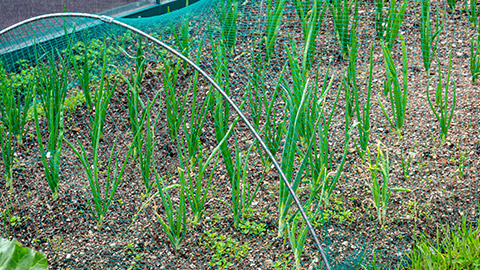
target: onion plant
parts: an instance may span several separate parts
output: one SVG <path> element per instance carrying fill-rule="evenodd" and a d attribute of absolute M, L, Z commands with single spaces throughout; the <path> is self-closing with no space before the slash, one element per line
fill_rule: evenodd
<path fill-rule="evenodd" d="M 430 76 L 430 71 L 431 63 L 436 52 L 438 46 L 439 36 L 444 26 L 444 24 L 440 22 L 440 16 L 437 10 L 437 18 L 434 29 L 432 26 L 432 23 L 430 14 L 431 10 L 430 5 L 431 0 L 421 0 L 421 18 L 420 22 L 421 38 L 421 43 L 422 55 L 423 61 L 427 76 Z"/>
<path fill-rule="evenodd" d="M 88 43 L 83 44 L 85 47 L 82 61 L 78 61 L 81 59 L 81 56 L 78 56 L 79 59 L 77 61 L 77 56 L 72 57 L 73 66 L 78 79 L 85 98 L 86 104 L 89 111 L 92 111 L 93 107 L 93 103 L 90 91 L 91 76 L 90 71 L 91 73 L 92 66 L 88 58 Z M 104 46 L 104 55 L 103 60 L 105 64 L 105 45 L 105 43 Z"/>
<path fill-rule="evenodd" d="M 15 147 L 13 136 L 6 127 L 0 125 L 0 143 L 2 154 L 2 158 L 4 166 L 6 186 L 9 190 L 11 195 L 13 192 L 13 170 Z"/>
<path fill-rule="evenodd" d="M 360 105 L 360 99 L 356 83 L 352 85 L 352 89 L 354 100 L 355 105 L 354 106 L 355 110 L 356 118 L 358 124 L 359 140 L 358 138 L 359 146 L 356 143 L 356 147 L 362 159 L 363 159 L 364 155 L 369 144 L 369 138 L 371 126 L 370 121 L 371 95 L 372 88 L 373 70 L 373 42 L 370 49 L 370 60 L 368 81 L 367 88 L 367 95 L 365 103 L 366 104 Z"/>
<path fill-rule="evenodd" d="M 160 194 L 163 207 L 164 213 L 166 220 L 155 209 L 155 216 L 156 216 L 168 238 L 176 250 L 180 250 L 182 240 L 185 238 L 187 230 L 186 198 L 185 197 L 185 188 L 182 184 L 180 187 L 179 194 L 179 204 L 176 208 L 169 192 L 170 188 L 166 186 L 166 181 L 160 176 L 154 167 L 154 173 L 159 194 Z"/>
<path fill-rule="evenodd" d="M 385 0 L 375 0 L 375 24 L 376 34 L 378 38 L 386 43 L 389 50 L 392 51 L 394 43 L 397 37 L 399 30 L 404 18 L 407 7 L 408 0 L 403 0 L 401 5 L 399 9 L 397 9 L 395 1 L 391 1 L 388 8 L 387 13 L 384 13 Z"/>
<path fill-rule="evenodd" d="M 189 57 L 190 50 L 191 50 L 189 42 L 189 22 L 188 20 L 184 20 L 181 25 L 180 30 L 181 31 L 177 31 L 177 30 L 172 23 L 172 30 L 175 38 L 176 44 L 178 48 L 180 53 L 186 57 Z M 185 69 L 187 68 L 187 64 L 185 61 L 183 64 L 183 68 Z"/>
<path fill-rule="evenodd" d="M 96 132 L 97 126 L 100 133 L 100 138 L 102 138 L 107 110 L 109 104 L 112 96 L 116 89 L 117 85 L 117 80 L 111 85 L 109 80 L 106 76 L 107 59 L 106 58 L 107 53 L 104 45 L 104 51 L 102 69 L 100 76 L 101 76 L 99 85 L 96 89 L 94 95 L 94 102 L 93 107 L 95 110 L 94 117 L 90 116 L 90 122 L 92 127 L 91 140 L 93 149 L 98 147 L 97 142 L 95 139 L 96 134 L 92 132 Z M 89 69 L 88 68 L 83 71 L 88 73 Z M 90 91 L 88 88 L 86 91 Z"/>
<path fill-rule="evenodd" d="M 77 141 L 80 147 L 79 150 L 70 142 L 66 140 L 67 143 L 80 160 L 86 173 L 91 193 L 93 203 L 93 207 L 90 199 L 88 202 L 89 209 L 97 222 L 97 228 L 100 232 L 103 226 L 103 222 L 106 214 L 111 204 L 114 200 L 116 191 L 121 183 L 123 175 L 133 148 L 131 145 L 122 164 L 121 165 L 115 149 L 117 138 L 109 150 L 110 154 L 108 160 L 107 168 L 102 168 L 102 161 L 100 155 L 100 149 L 99 144 L 101 136 L 101 129 L 99 124 L 92 127 L 92 140 L 91 144 L 97 146 L 92 148 L 91 163 L 89 160 L 89 155 L 84 147 L 77 138 Z M 102 184 L 102 177 L 104 180 L 104 184 Z"/>
<path fill-rule="evenodd" d="M 7 127 L 8 132 L 12 134 L 16 140 L 15 140 L 18 145 L 23 145 L 23 138 L 26 132 L 25 128 L 28 118 L 28 111 L 32 103 L 33 98 L 35 94 L 35 80 L 28 80 L 26 84 L 19 85 L 17 90 L 13 83 L 8 80 L 6 72 L 4 71 L 2 63 L 0 61 L 0 115 L 2 118 L 1 122 Z"/>
<path fill-rule="evenodd" d="M 183 145 L 179 144 L 180 158 L 180 168 L 178 168 L 181 185 L 185 192 L 194 216 L 192 221 L 195 226 L 199 224 L 204 213 L 204 209 L 214 172 L 218 164 L 219 154 L 213 164 L 210 175 L 206 172 L 212 162 L 216 153 L 217 153 L 219 149 L 218 145 L 211 153 L 205 161 L 203 157 L 203 150 L 198 148 L 196 160 L 191 159 L 186 155 L 188 150 L 185 150 Z M 201 186 L 205 177 L 207 179 L 207 183 L 205 187 Z M 198 166 L 198 171 L 196 170 L 196 166 Z"/>
<path fill-rule="evenodd" d="M 299 104 L 294 103 L 292 98 L 288 104 L 290 116 L 290 124 L 286 135 L 284 148 L 282 153 L 281 166 L 282 171 L 285 173 L 287 179 L 292 179 L 291 184 L 293 191 L 296 192 L 301 181 L 306 165 L 307 157 L 303 158 L 295 179 L 293 179 L 294 166 L 296 153 L 298 152 L 297 146 L 297 142 L 299 135 L 299 124 L 301 120 L 300 118 L 310 96 L 309 90 L 308 79 L 304 85 L 304 89 Z M 286 218 L 289 212 L 293 198 L 290 194 L 284 182 L 280 180 L 279 187 L 279 229 L 278 236 L 283 237 L 286 225 Z M 312 144 L 313 139 L 310 139 L 309 148 Z"/>
<path fill-rule="evenodd" d="M 479 12 L 477 6 L 479 4 L 475 1 L 466 1 L 464 2 L 465 6 L 465 10 L 468 16 L 469 20 L 471 24 L 477 31 L 478 32 L 479 31 L 479 27 L 478 29 L 480 23 L 479 20 Z"/>
<path fill-rule="evenodd" d="M 224 160 L 228 176 L 231 180 L 233 178 L 234 172 L 232 156 L 227 143 L 227 142 L 222 139 L 228 134 L 230 111 L 230 107 L 219 92 L 215 90 L 214 97 L 215 105 L 213 109 L 215 133 L 216 138 L 218 143 L 220 143 L 220 152 Z M 215 66 L 215 80 L 218 82 L 222 82 L 222 87 L 228 95 L 230 92 L 230 85 L 229 78 L 230 74 L 228 68 L 228 62 L 226 52 L 224 46 L 218 46 L 213 55 Z"/>
<path fill-rule="evenodd" d="M 301 256 L 303 253 L 305 246 L 308 234 L 308 228 L 305 223 L 302 217 L 295 215 L 287 224 L 287 233 L 290 245 L 292 249 L 295 259 L 295 268 L 300 270 L 301 264 Z"/>
<path fill-rule="evenodd" d="M 382 111 L 390 124 L 400 138 L 401 136 L 401 131 L 404 125 L 405 116 L 407 108 L 407 95 L 408 89 L 407 64 L 406 45 L 402 35 L 400 35 L 402 46 L 402 57 L 403 87 L 400 86 L 398 76 L 390 50 L 387 48 L 386 44 L 382 42 L 382 47 L 387 74 L 387 77 L 384 82 L 384 89 L 385 97 L 389 100 L 391 109 L 394 117 L 389 116 L 378 95 L 377 98 Z"/>
<path fill-rule="evenodd" d="M 267 85 L 265 68 L 259 54 L 252 53 L 252 69 L 249 76 L 249 82 L 247 86 L 247 91 L 250 111 L 252 119 L 252 123 L 256 130 L 256 131 L 261 133 L 268 148 L 274 156 L 279 150 L 282 138 L 283 138 L 285 125 L 284 121 L 280 122 L 274 107 L 279 96 L 280 84 L 283 80 L 285 68 L 282 70 L 275 88 L 270 92 Z M 259 151 L 260 157 L 265 168 L 269 168 L 272 161 L 264 155 L 262 151 Z M 261 123 L 262 117 L 260 116 L 265 116 L 265 122 Z M 257 140 L 257 148 L 260 147 Z"/>
<path fill-rule="evenodd" d="M 232 195 L 232 199 L 231 208 L 233 213 L 234 221 L 234 225 L 237 230 L 243 217 L 243 214 L 248 212 L 255 197 L 259 189 L 260 185 L 263 181 L 263 172 L 260 179 L 255 179 L 256 184 L 252 183 L 248 180 L 248 175 L 249 159 L 253 145 L 252 144 L 246 153 L 242 153 L 239 148 L 237 143 L 236 150 L 236 155 L 234 167 L 234 176 L 231 181 L 232 189 L 231 188 Z"/>
<path fill-rule="evenodd" d="M 274 53 L 275 45 L 281 23 L 282 17 L 284 12 L 286 0 L 272 1 L 274 0 L 267 0 L 267 19 L 266 32 L 266 36 L 264 40 L 266 49 L 265 58 L 268 63 Z"/>
<path fill-rule="evenodd" d="M 5 179 L 7 188 L 9 188 L 11 194 L 13 191 L 13 170 L 15 153 L 17 146 L 23 145 L 23 138 L 25 134 L 25 127 L 27 120 L 28 113 L 27 113 L 35 93 L 35 86 L 33 81 L 29 81 L 27 85 L 23 85 L 21 89 L 23 92 L 22 94 L 18 93 L 13 85 L 8 79 L 5 71 L 1 62 L 0 63 L 0 114 L 1 118 L 0 123 L 1 136 L 0 143 L 2 154 L 2 158 L 5 170 Z"/>
<path fill-rule="evenodd" d="M 404 192 L 408 192 L 412 190 L 404 188 L 392 188 L 389 186 L 390 178 L 390 165 L 389 161 L 388 152 L 383 153 L 382 149 L 380 142 L 378 145 L 378 150 L 376 160 L 372 161 L 371 155 L 370 148 L 367 148 L 366 157 L 366 168 L 369 169 L 371 177 L 371 182 L 366 183 L 370 190 L 373 196 L 373 203 L 377 211 L 378 220 L 383 226 L 386 222 L 386 216 L 389 203 L 392 191 Z M 382 178 L 377 177 L 379 172 Z"/>
<path fill-rule="evenodd" d="M 59 56 L 60 67 L 58 69 L 53 57 L 49 57 L 47 64 L 39 64 L 39 85 L 37 88 L 37 95 L 40 99 L 40 102 L 47 122 L 46 127 L 47 145 L 44 144 L 44 140 L 42 136 L 42 129 L 40 127 L 37 100 L 35 99 L 33 103 L 34 115 L 38 143 L 42 159 L 42 163 L 45 171 L 45 176 L 52 193 L 54 201 L 58 198 L 58 187 L 60 175 L 60 160 L 62 148 L 64 131 L 64 105 L 67 94 L 68 86 L 68 76 L 70 59 Z"/>
<path fill-rule="evenodd" d="M 324 127 L 319 124 L 319 134 L 320 142 L 311 147 L 312 150 L 306 154 L 310 172 L 309 176 L 311 177 L 310 186 L 310 191 L 315 198 L 318 195 L 325 205 L 330 205 L 330 198 L 342 174 L 346 160 L 351 133 L 357 124 L 350 126 L 345 124 L 345 133 L 342 158 L 339 164 L 335 168 L 321 155 L 330 155 L 329 148 L 325 144 L 329 142 L 325 138 L 327 134 Z"/>
<path fill-rule="evenodd" d="M 455 11 L 456 5 L 458 1 L 459 0 L 447 0 L 447 2 L 450 8 L 452 13 Z"/>
<path fill-rule="evenodd" d="M 216 14 L 220 24 L 221 30 L 221 40 L 222 40 L 221 44 L 227 51 L 232 53 L 234 49 L 236 44 L 237 34 L 237 28 L 238 8 L 239 4 L 238 0 L 222 0 L 220 4 L 220 8 L 216 8 Z"/>
<path fill-rule="evenodd" d="M 213 95 L 211 90 L 207 95 L 204 101 L 200 104 L 201 100 L 199 99 L 198 90 L 198 78 L 199 74 L 197 70 L 194 74 L 192 83 L 189 87 L 188 93 L 192 93 L 191 102 L 192 113 L 190 117 L 184 117 L 184 124 L 183 124 L 187 148 L 188 148 L 188 156 L 192 163 L 197 159 L 197 152 L 200 146 L 200 140 L 207 117 L 209 98 Z M 197 65 L 200 58 L 197 54 Z M 200 55 L 200 50 L 198 52 Z"/>
<path fill-rule="evenodd" d="M 310 1 L 305 2 L 301 0 L 294 0 L 294 3 L 297 15 L 299 18 L 302 26 L 304 42 L 308 48 L 308 50 L 304 50 L 303 60 L 304 64 L 303 68 L 310 69 L 314 59 L 316 48 L 316 39 L 327 8 L 324 1 L 313 1 L 313 3 L 310 7 Z"/>
<path fill-rule="evenodd" d="M 432 79 L 431 78 L 428 85 L 427 83 L 427 98 L 430 106 L 435 116 L 439 122 L 440 133 L 441 139 L 442 144 L 445 143 L 447 134 L 454 114 L 455 105 L 456 101 L 456 85 L 453 86 L 453 98 L 451 108 L 449 113 L 448 108 L 448 98 L 450 81 L 452 61 L 452 52 L 450 52 L 450 56 L 449 63 L 447 79 L 444 90 L 444 85 L 442 82 L 442 77 L 440 64 L 438 62 L 438 82 L 435 93 L 435 105 L 433 105 L 431 99 L 429 89 L 429 85 Z"/>
<path fill-rule="evenodd" d="M 476 84 L 478 77 L 480 74 L 480 34 L 476 34 L 471 37 L 470 46 L 470 69 L 472 77 L 472 84 Z"/>
<path fill-rule="evenodd" d="M 181 97 L 177 95 L 176 91 L 178 91 L 177 87 L 178 81 L 179 71 L 181 66 L 174 60 L 168 60 L 163 57 L 164 69 L 162 75 L 165 92 L 167 101 L 166 104 L 166 110 L 168 133 L 171 139 L 174 140 L 176 139 L 184 117 L 184 110 L 186 103 L 188 99 L 183 97 L 183 102 L 181 101 Z"/>
<path fill-rule="evenodd" d="M 350 4 L 347 0 L 333 0 L 329 2 L 329 9 L 333 17 L 334 26 L 341 50 L 342 55 L 344 60 L 348 57 L 349 46 L 352 36 L 356 32 L 358 21 L 358 0 L 352 0 Z M 353 19 L 350 25 L 350 19 L 353 6 L 355 4 L 353 15 Z"/>
<path fill-rule="evenodd" d="M 357 88 L 358 88 L 357 84 L 356 73 L 356 65 L 358 54 L 358 44 L 355 33 L 353 33 L 351 43 L 349 47 L 348 54 L 349 58 L 346 76 L 344 76 L 342 84 L 342 88 L 344 89 L 345 103 L 346 103 L 345 107 L 347 126 L 353 118 L 355 111 L 355 96 L 358 96 Z"/>
<path fill-rule="evenodd" d="M 322 106 L 327 93 L 332 81 L 327 85 L 325 80 L 320 93 L 323 98 L 317 99 L 318 94 L 318 73 L 316 79 L 316 83 L 313 87 L 309 85 L 308 70 L 300 69 L 305 64 L 300 64 L 297 58 L 295 42 L 291 42 L 291 49 L 286 47 L 288 58 L 288 63 L 292 76 L 293 84 L 290 90 L 285 82 L 283 97 L 284 95 L 289 115 L 289 124 L 285 140 L 281 161 L 281 167 L 287 178 L 292 179 L 291 184 L 294 191 L 296 191 L 303 176 L 309 162 L 309 156 L 301 152 L 297 144 L 298 139 L 305 147 L 307 153 L 313 148 L 317 131 L 317 127 L 321 119 L 325 121 L 324 127 L 321 131 L 324 135 L 321 140 L 321 146 L 320 151 L 314 152 L 317 157 L 322 158 L 329 155 L 328 146 L 328 130 L 332 116 L 328 121 L 324 118 Z M 286 225 L 285 220 L 288 214 L 293 198 L 290 194 L 284 182 L 282 180 L 279 185 L 279 237 L 283 237 Z M 297 155 L 301 154 L 301 164 L 294 179 L 293 178 L 295 160 Z M 308 51 L 308 43 L 303 51 Z M 338 94 L 335 102 L 335 106 L 338 98 Z"/>
<path fill-rule="evenodd" d="M 141 125 L 137 131 L 135 135 L 133 141 L 137 140 L 141 142 L 142 147 L 140 152 L 138 156 L 138 161 L 139 167 L 141 171 L 142 181 L 145 187 L 145 195 L 147 198 L 150 194 L 152 189 L 153 183 L 151 180 L 151 176 L 153 167 L 154 155 L 156 145 L 156 141 L 154 137 L 156 125 L 160 117 L 151 113 L 153 106 L 156 102 L 159 95 L 162 91 L 157 91 L 157 93 L 152 100 L 149 100 L 146 106 L 142 111 L 143 111 L 140 121 Z"/>
<path fill-rule="evenodd" d="M 143 113 L 140 109 L 145 107 L 140 97 L 140 93 L 142 89 L 141 83 L 144 77 L 145 73 L 145 65 L 146 59 L 144 55 L 142 46 L 142 42 L 141 38 L 138 38 L 137 43 L 137 49 L 135 59 L 136 64 L 135 69 L 130 69 L 130 79 L 126 78 L 121 72 L 119 73 L 128 86 L 128 103 L 129 123 L 130 121 L 132 135 L 134 139 L 132 143 L 133 147 L 133 154 L 134 158 L 138 157 L 141 151 L 142 147 L 141 136 L 134 136 L 141 131 L 142 122 L 140 122 L 141 116 Z"/>

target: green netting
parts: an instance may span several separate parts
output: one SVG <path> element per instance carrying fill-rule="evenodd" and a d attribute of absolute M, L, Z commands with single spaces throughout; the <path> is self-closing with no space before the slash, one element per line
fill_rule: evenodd
<path fill-rule="evenodd" d="M 2 133 L 1 201 L 2 237 L 15 238 L 23 245 L 45 253 L 52 268 L 73 269 L 193 269 L 204 268 L 289 269 L 296 267 L 325 269 L 325 264 L 277 170 L 245 123 L 212 85 L 191 66 L 151 40 L 108 19 L 71 15 L 46 16 L 0 33 Z M 374 264 L 391 269 L 407 267 L 414 240 L 420 236 L 435 237 L 438 228 L 458 228 L 463 215 L 469 221 L 478 220 L 478 159 L 480 152 L 478 90 L 475 82 L 478 50 L 476 8 L 459 3 L 453 12 L 446 2 L 405 2 L 406 11 L 397 33 L 390 30 L 401 16 L 386 20 L 394 9 L 389 3 L 356 1 L 201 1 L 168 14 L 142 19 L 115 19 L 139 29 L 176 49 L 210 75 L 236 104 L 263 139 L 296 191 L 333 269 L 372 268 Z M 105 203 L 108 175 L 113 179 L 123 172 L 100 225 L 91 188 L 103 190 L 97 204 Z M 26 109 L 16 116 L 26 116 L 21 141 L 14 129 L 23 117 L 11 118 L 15 107 Z M 45 173 L 45 166 L 55 172 L 55 159 L 58 163 L 58 199 L 52 199 L 55 173 Z M 451 107 L 454 113 L 447 132 L 441 133 L 439 117 L 449 121 Z M 46 94 L 66 99 L 52 104 L 49 120 Z M 89 184 L 87 171 L 97 168 L 99 183 Z M 82 80 L 84 62 L 88 62 L 89 86 Z M 100 98 L 101 89 L 113 91 L 111 97 Z M 303 250 L 295 248 L 303 236 L 306 242 Z M 166 232 L 177 229 L 177 242 Z M 63 132 L 52 136 L 56 124 Z M 373 199 L 376 191 L 385 201 Z M 95 106 L 101 100 L 109 106 Z M 449 82 L 449 56 L 452 60 Z M 439 113 L 446 103 L 446 114 Z M 90 163 L 82 165 L 81 156 Z M 448 97 L 442 96 L 448 86 Z M 35 106 L 39 120 L 36 126 Z M 58 144 L 48 148 L 49 141 Z"/>

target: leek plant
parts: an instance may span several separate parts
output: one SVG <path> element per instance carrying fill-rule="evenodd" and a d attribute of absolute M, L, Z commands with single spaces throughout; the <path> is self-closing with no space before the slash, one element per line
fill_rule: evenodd
<path fill-rule="evenodd" d="M 394 117 L 389 116 L 378 95 L 377 98 L 382 111 L 390 124 L 400 138 L 401 136 L 401 131 L 404 125 L 405 116 L 407 108 L 407 95 L 408 89 L 407 64 L 406 45 L 402 35 L 400 35 L 402 46 L 402 58 L 403 62 L 402 66 L 403 76 L 403 90 L 401 88 L 393 59 L 390 51 L 382 41 L 382 47 L 385 63 L 387 70 L 387 77 L 384 82 L 384 90 L 385 96 L 390 102 L 390 106 Z"/>
<path fill-rule="evenodd" d="M 340 46 L 343 59 L 347 59 L 349 51 L 349 46 L 351 43 L 352 36 L 356 33 L 358 21 L 358 0 L 354 0 L 350 3 L 348 3 L 348 0 L 333 0 L 329 2 L 329 9 L 333 17 L 334 25 L 338 41 Z M 353 7 L 355 4 L 353 15 L 353 20 L 351 24 L 350 23 L 351 12 Z"/>
<path fill-rule="evenodd" d="M 166 220 L 162 216 L 158 214 L 156 208 L 154 213 L 161 225 L 168 238 L 176 250 L 179 250 L 181 247 L 181 243 L 186 236 L 187 228 L 186 200 L 185 195 L 185 190 L 183 185 L 181 185 L 179 193 L 179 203 L 178 207 L 175 207 L 168 190 L 172 188 L 165 186 L 165 180 L 160 176 L 154 167 L 154 173 L 159 194 L 160 194 Z"/>
<path fill-rule="evenodd" d="M 18 90 L 12 82 L 8 80 L 6 73 L 3 68 L 3 65 L 0 61 L 0 115 L 3 119 L 1 121 L 5 127 L 7 127 L 8 132 L 14 136 L 15 140 L 18 145 L 23 145 L 23 138 L 26 132 L 25 128 L 28 118 L 28 111 L 32 103 L 33 98 L 35 94 L 35 85 L 34 80 L 28 80 L 27 85 L 20 85 Z"/>
<path fill-rule="evenodd" d="M 429 89 L 429 85 L 432 79 L 431 78 L 428 85 L 427 83 L 427 98 L 430 106 L 435 116 L 439 122 L 440 134 L 442 144 L 445 144 L 447 134 L 454 114 L 455 105 L 456 101 L 456 85 L 453 86 L 453 99 L 450 111 L 450 113 L 447 108 L 448 106 L 448 98 L 450 81 L 452 60 L 452 52 L 450 52 L 450 56 L 449 63 L 447 79 L 445 86 L 445 90 L 442 81 L 441 67 L 437 58 L 438 66 L 438 82 L 435 93 L 435 105 L 433 105 L 430 96 Z"/>
<path fill-rule="evenodd" d="M 124 161 L 119 170 L 118 170 L 120 162 L 115 150 L 117 140 L 116 138 L 110 150 L 107 168 L 102 168 L 102 161 L 100 158 L 100 149 L 99 144 L 101 136 L 101 129 L 99 124 L 92 127 L 92 140 L 91 144 L 97 146 L 92 148 L 92 162 L 89 161 L 89 155 L 78 139 L 77 140 L 81 150 L 77 150 L 73 144 L 67 140 L 66 141 L 69 146 L 80 160 L 87 176 L 93 202 L 93 208 L 90 200 L 87 200 L 90 211 L 97 222 L 97 230 L 101 231 L 103 226 L 103 222 L 106 214 L 111 204 L 114 200 L 115 194 L 122 180 L 123 175 L 133 148 L 133 144 L 129 149 Z M 101 178 L 104 178 L 105 184 L 101 184 Z"/>
<path fill-rule="evenodd" d="M 373 196 L 373 203 L 377 211 L 377 217 L 380 224 L 384 225 L 386 222 L 386 216 L 389 203 L 392 191 L 404 192 L 408 192 L 412 190 L 404 188 L 393 188 L 389 187 L 390 177 L 389 161 L 388 152 L 383 153 L 382 149 L 380 142 L 378 145 L 378 150 L 376 160 L 372 161 L 370 149 L 371 148 L 367 148 L 366 157 L 366 167 L 370 172 L 372 182 L 367 184 Z M 378 176 L 378 172 L 380 172 L 381 180 L 379 180 Z"/>
<path fill-rule="evenodd" d="M 269 64 L 271 58 L 274 53 L 275 45 L 281 23 L 282 17 L 284 12 L 286 0 L 281 0 L 273 2 L 273 0 L 267 0 L 267 19 L 266 32 L 266 36 L 264 40 L 266 49 L 265 58 Z"/>
<path fill-rule="evenodd" d="M 401 5 L 398 10 L 396 6 L 395 1 L 390 1 L 387 13 L 384 13 L 385 0 L 375 0 L 375 24 L 376 34 L 378 38 L 386 43 L 389 50 L 392 51 L 394 43 L 396 39 L 404 18 L 407 6 L 408 0 L 403 0 Z"/>
<path fill-rule="evenodd" d="M 67 94 L 68 86 L 68 76 L 70 59 L 66 58 L 62 59 L 59 55 L 60 61 L 60 67 L 57 69 L 53 56 L 49 58 L 48 64 L 41 64 L 39 68 L 39 87 L 37 87 L 37 95 L 40 99 L 40 102 L 47 122 L 46 127 L 47 145 L 44 144 L 44 140 L 42 136 L 42 129 L 40 127 L 37 100 L 35 99 L 33 103 L 34 116 L 38 143 L 47 182 L 52 192 L 53 199 L 56 200 L 58 197 L 58 187 L 60 175 L 60 158 L 62 149 L 64 130 L 64 105 Z"/>
<path fill-rule="evenodd" d="M 472 77 L 472 84 L 476 84 L 478 77 L 480 74 L 480 34 L 476 34 L 471 37 L 470 46 L 470 69 Z"/>
<path fill-rule="evenodd" d="M 236 44 L 237 34 L 237 28 L 238 8 L 239 4 L 238 0 L 222 0 L 220 4 L 220 11 L 217 7 L 216 14 L 218 19 L 221 27 L 221 40 L 222 40 L 221 44 L 228 52 L 233 53 Z"/>
<path fill-rule="evenodd" d="M 431 11 L 430 4 L 431 0 L 421 0 L 421 18 L 420 22 L 421 38 L 421 43 L 422 55 L 423 61 L 427 76 L 430 76 L 430 71 L 431 63 L 436 52 L 438 46 L 439 36 L 444 26 L 444 24 L 440 22 L 440 16 L 437 10 L 437 20 L 433 29 L 432 24 L 430 13 Z"/>

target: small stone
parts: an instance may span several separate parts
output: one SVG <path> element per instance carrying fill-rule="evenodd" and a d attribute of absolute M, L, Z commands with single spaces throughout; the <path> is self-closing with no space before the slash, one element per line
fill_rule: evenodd
<path fill-rule="evenodd" d="M 342 241 L 342 245 L 347 246 L 348 245 L 348 241 L 344 241 L 343 243 Z"/>
<path fill-rule="evenodd" d="M 71 258 L 71 254 L 67 254 L 66 257 L 67 260 Z"/>
<path fill-rule="evenodd" d="M 78 132 L 81 130 L 77 127 L 76 127 L 71 130 L 74 132 Z"/>
<path fill-rule="evenodd" d="M 273 262 L 272 260 L 268 259 L 266 261 L 265 259 L 264 265 L 266 269 L 267 267 L 267 269 L 272 267 L 274 263 Z"/>
<path fill-rule="evenodd" d="M 438 161 L 438 163 L 442 165 L 446 165 L 448 162 L 448 160 L 444 158 L 440 158 Z"/>

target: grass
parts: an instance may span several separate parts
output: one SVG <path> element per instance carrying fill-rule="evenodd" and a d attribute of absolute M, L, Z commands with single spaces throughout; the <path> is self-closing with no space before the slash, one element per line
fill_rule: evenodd
<path fill-rule="evenodd" d="M 437 229 L 436 237 L 432 241 L 427 236 L 423 235 L 416 239 L 411 252 L 408 256 L 409 262 L 407 269 L 437 269 L 441 270 L 446 269 L 476 269 L 480 268 L 480 231 L 471 224 L 467 224 L 466 216 L 462 216 L 462 221 L 460 225 L 452 230 L 448 226 L 443 229 Z"/>

